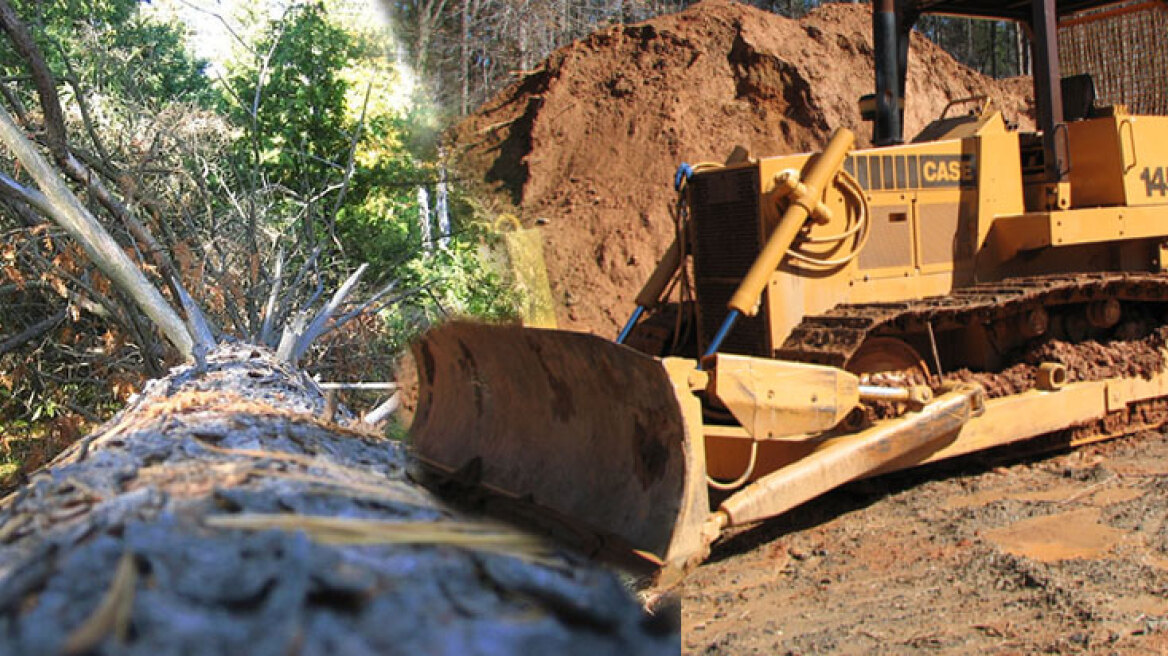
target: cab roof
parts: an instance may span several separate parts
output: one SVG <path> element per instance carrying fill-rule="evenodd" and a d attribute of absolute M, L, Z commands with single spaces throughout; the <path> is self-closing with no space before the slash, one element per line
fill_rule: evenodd
<path fill-rule="evenodd" d="M 1032 0 L 906 0 L 904 6 L 906 10 L 920 14 L 928 14 L 935 13 L 962 16 L 990 18 L 1028 22 L 1032 15 Z M 1131 4 L 1120 0 L 1055 0 L 1056 12 L 1060 17 L 1086 10 L 1116 5 Z"/>

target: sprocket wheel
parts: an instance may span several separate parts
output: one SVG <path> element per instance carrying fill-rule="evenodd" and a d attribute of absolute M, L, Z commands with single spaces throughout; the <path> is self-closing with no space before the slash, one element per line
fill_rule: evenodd
<path fill-rule="evenodd" d="M 916 385 L 927 384 L 930 378 L 928 366 L 916 350 L 902 340 L 893 337 L 880 336 L 868 338 L 846 363 L 845 370 L 869 379 L 874 385 L 882 381 L 890 382 L 903 382 Z"/>
<path fill-rule="evenodd" d="M 859 376 L 861 385 L 906 386 L 928 385 L 930 381 L 929 369 L 917 351 L 902 340 L 893 337 L 880 336 L 867 339 L 848 361 L 845 369 Z M 875 420 L 903 414 L 908 408 L 908 404 L 889 402 L 873 402 L 860 407 L 848 420 L 855 428 L 867 424 Z"/>

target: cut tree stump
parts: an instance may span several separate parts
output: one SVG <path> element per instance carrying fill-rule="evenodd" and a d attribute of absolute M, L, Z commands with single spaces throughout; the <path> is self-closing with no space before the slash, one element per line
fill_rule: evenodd
<path fill-rule="evenodd" d="M 680 652 L 676 625 L 668 618 L 647 616 L 613 574 L 510 528 L 469 518 L 449 508 L 407 476 L 408 455 L 401 444 L 347 426 L 350 418 L 342 408 L 333 422 L 323 420 L 325 396 L 305 374 L 280 363 L 269 350 L 237 344 L 221 346 L 208 356 L 205 371 L 187 365 L 152 383 L 115 418 L 69 449 L 0 505 L 0 654 L 120 653 L 156 656 L 171 654 L 651 654 Z"/>

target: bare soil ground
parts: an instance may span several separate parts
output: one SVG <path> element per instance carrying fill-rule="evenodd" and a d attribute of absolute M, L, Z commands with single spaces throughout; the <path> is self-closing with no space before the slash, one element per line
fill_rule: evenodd
<path fill-rule="evenodd" d="M 682 588 L 683 654 L 867 654 L 871 653 L 992 654 L 1074 653 L 1107 654 L 1168 654 L 1168 436 L 1148 433 L 1047 458 L 1010 463 L 983 456 L 853 484 L 817 500 L 777 520 L 739 534 L 717 547 L 711 560 L 689 577 Z"/>

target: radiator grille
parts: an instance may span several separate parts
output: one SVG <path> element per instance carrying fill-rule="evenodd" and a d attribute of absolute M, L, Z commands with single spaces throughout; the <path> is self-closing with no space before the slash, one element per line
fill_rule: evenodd
<path fill-rule="evenodd" d="M 709 344 L 728 313 L 727 302 L 760 252 L 759 184 L 757 167 L 712 172 L 694 176 L 690 183 L 695 285 L 697 294 L 699 330 L 702 351 Z M 722 352 L 769 357 L 771 353 L 765 295 L 761 311 L 754 318 L 742 317 L 723 344 Z"/>

